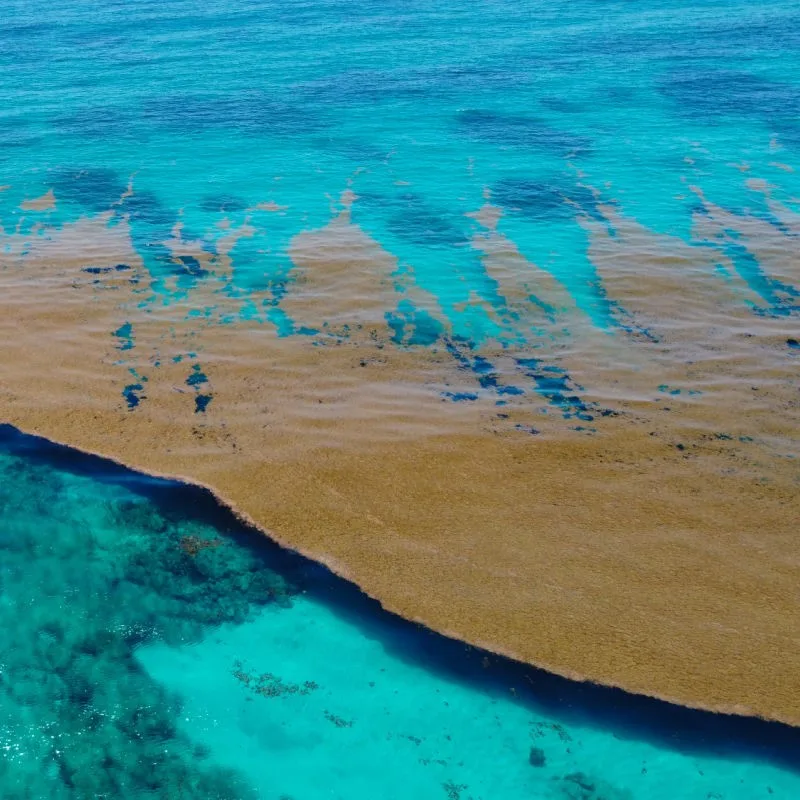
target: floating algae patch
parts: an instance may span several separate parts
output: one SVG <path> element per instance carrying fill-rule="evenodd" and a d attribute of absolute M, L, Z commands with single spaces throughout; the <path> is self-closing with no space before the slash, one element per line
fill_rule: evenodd
<path fill-rule="evenodd" d="M 4 427 L 0 428 L 0 492 L 2 565 L 0 599 L 4 614 L 0 680 L 0 789 L 4 798 L 229 798 L 233 800 L 403 798 L 636 800 L 794 798 L 800 791 L 800 774 L 791 770 L 800 732 L 777 724 L 715 716 L 558 678 L 445 638 L 393 616 L 326 569 L 280 548 L 243 526 L 202 490 L 138 474 Z"/>

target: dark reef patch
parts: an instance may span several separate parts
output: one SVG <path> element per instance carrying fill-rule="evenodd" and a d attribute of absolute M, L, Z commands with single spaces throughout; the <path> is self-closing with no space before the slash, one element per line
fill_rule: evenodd
<path fill-rule="evenodd" d="M 122 272 L 131 270 L 130 265 L 118 264 L 114 266 L 104 267 L 95 267 L 93 266 L 83 267 L 81 271 L 90 274 L 95 275 L 108 274 L 114 272 Z"/>
<path fill-rule="evenodd" d="M 205 413 L 209 405 L 213 399 L 213 394 L 208 391 L 209 381 L 207 376 L 198 363 L 192 364 L 192 370 L 184 383 L 195 391 L 194 400 L 194 413 Z"/>
<path fill-rule="evenodd" d="M 200 263 L 196 257 L 188 255 L 180 255 L 173 258 L 178 268 L 193 278 L 203 278 L 209 275 L 209 271 L 201 267 Z"/>
<path fill-rule="evenodd" d="M 174 258 L 164 242 L 170 239 L 179 214 L 164 205 L 154 192 L 147 190 L 138 190 L 128 193 L 128 185 L 116 171 L 107 168 L 87 167 L 53 169 L 50 175 L 50 182 L 57 197 L 95 213 L 113 210 L 117 219 L 125 216 L 129 219 L 132 244 L 153 276 L 165 276 L 176 275 L 191 286 L 183 285 L 179 288 L 190 288 L 198 278 L 205 276 L 206 272 L 200 268 L 195 259 L 185 256 Z"/>
<path fill-rule="evenodd" d="M 575 772 L 565 775 L 560 782 L 560 796 L 565 800 L 633 800 L 633 794 L 629 791 L 615 788 L 603 780 L 596 779 L 582 772 Z"/>
<path fill-rule="evenodd" d="M 57 116 L 53 119 L 53 126 L 60 132 L 93 139 L 103 138 L 120 140 L 133 138 L 135 134 L 135 119 L 126 109 L 112 106 L 93 106 Z"/>
<path fill-rule="evenodd" d="M 199 364 L 194 364 L 192 367 L 192 371 L 185 381 L 186 384 L 191 387 L 196 387 L 208 382 L 208 379 Z"/>
<path fill-rule="evenodd" d="M 442 393 L 442 397 L 457 402 L 463 402 L 476 401 L 478 397 L 477 393 L 465 392 L 453 392 L 447 391 Z"/>
<path fill-rule="evenodd" d="M 96 213 L 110 209 L 114 203 L 118 202 L 127 189 L 126 183 L 116 171 L 101 167 L 79 167 L 77 168 L 58 168 L 52 171 L 49 180 L 55 194 L 60 199 L 86 208 Z"/>
<path fill-rule="evenodd" d="M 207 525 L 187 518 L 180 502 L 157 505 L 166 484 L 125 474 L 119 467 L 57 452 L 50 445 L 22 440 L 14 430 L 0 427 L 0 472 L 7 490 L 0 493 L 0 506 L 4 519 L 0 539 L 4 567 L 2 592 L 5 602 L 25 602 L 26 611 L 7 620 L 6 634 L 16 646 L 4 648 L 0 701 L 6 711 L 25 708 L 25 714 L 8 716 L 12 736 L 42 761 L 37 775 L 23 769 L 20 759 L 0 759 L 3 798 L 44 797 L 184 797 L 238 800 L 252 795 L 233 774 L 209 765 L 204 749 L 194 746 L 178 729 L 179 703 L 143 671 L 135 656 L 135 647 L 156 641 L 177 645 L 198 641 L 210 627 L 226 622 L 243 622 L 252 609 L 274 602 L 289 604 L 296 589 L 247 545 L 186 547 L 187 541 L 206 541 Z M 102 478 L 106 486 L 84 503 L 76 502 L 73 491 L 91 492 L 92 482 L 76 488 L 76 474 Z M 69 598 L 67 609 L 60 598 Z"/>
<path fill-rule="evenodd" d="M 232 675 L 241 683 L 255 694 L 267 698 L 275 698 L 290 695 L 308 695 L 320 687 L 313 681 L 306 681 L 300 684 L 284 681 L 282 678 L 271 673 L 256 673 L 247 671 L 241 661 L 236 661 L 233 666 Z M 287 597 L 288 606 L 290 604 Z"/>
<path fill-rule="evenodd" d="M 348 69 L 298 84 L 296 88 L 310 103 L 328 106 L 346 106 L 385 103 L 387 99 L 412 101 L 428 97 L 441 98 L 465 91 L 473 93 L 482 88 L 489 91 L 518 86 L 531 82 L 531 73 L 519 59 L 509 59 L 503 64 L 470 63 L 430 64 L 423 66 L 396 66 L 393 70 L 375 69 Z"/>
<path fill-rule="evenodd" d="M 561 178 L 556 177 L 551 181 L 541 181 L 518 178 L 505 178 L 496 183 L 492 188 L 492 196 L 495 202 L 508 211 L 529 218 L 538 220 L 557 219 L 569 219 L 581 213 L 603 223 L 607 222 L 597 207 L 597 200 L 591 190 L 578 184 L 569 184 Z"/>
<path fill-rule="evenodd" d="M 529 764 L 534 767 L 539 768 L 546 766 L 546 754 L 541 748 L 535 747 L 531 747 L 529 754 Z"/>
<path fill-rule="evenodd" d="M 405 240 L 417 245 L 428 247 L 454 247 L 467 244 L 468 236 L 464 227 L 456 222 L 450 213 L 432 206 L 421 196 L 407 191 L 383 204 L 391 211 L 386 225 L 390 232 L 401 240 Z"/>
<path fill-rule="evenodd" d="M 681 112 L 712 120 L 716 118 L 728 116 L 743 116 L 771 121 L 796 119 L 800 114 L 800 89 L 796 84 L 776 82 L 748 72 L 708 68 L 674 71 L 660 82 L 659 89 L 663 96 L 674 103 Z"/>
<path fill-rule="evenodd" d="M 488 110 L 471 109 L 460 112 L 456 119 L 459 130 L 469 138 L 502 146 L 509 146 L 546 152 L 562 157 L 573 156 L 587 153 L 591 148 L 591 143 L 588 138 L 557 129 L 536 118 L 502 113 Z"/>
<path fill-rule="evenodd" d="M 384 193 L 365 190 L 358 193 L 358 201 L 353 210 L 354 221 L 358 224 L 364 224 L 368 231 L 372 227 L 369 220 L 380 220 L 380 226 L 401 241 L 420 246 L 438 248 L 466 246 L 470 240 L 469 226 L 461 217 L 436 204 L 417 192 L 405 191 L 394 193 Z"/>
<path fill-rule="evenodd" d="M 149 238 L 142 242 L 141 246 L 151 245 L 153 241 L 165 241 L 171 237 L 172 230 L 178 218 L 176 213 L 164 206 L 156 194 L 150 191 L 144 190 L 135 192 L 123 200 L 120 207 L 121 212 L 129 215 L 134 231 L 140 226 L 145 226 Z M 135 240 L 134 244 L 140 244 Z"/>

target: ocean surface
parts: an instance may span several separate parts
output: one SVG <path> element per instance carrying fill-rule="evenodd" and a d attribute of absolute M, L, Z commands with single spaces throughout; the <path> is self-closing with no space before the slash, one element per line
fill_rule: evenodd
<path fill-rule="evenodd" d="M 407 616 L 555 669 L 694 704 L 798 720 L 796 624 L 797 549 L 800 317 L 800 3 L 724 1 L 366 0 L 158 0 L 0 0 L 0 420 L 147 470 L 208 485 L 283 542 L 316 555 Z M 800 740 L 795 728 L 686 709 L 549 675 L 440 636 L 395 617 L 328 570 L 244 527 L 202 491 L 127 470 L 5 427 L 0 431 L 0 797 L 13 798 L 177 798 L 517 800 L 747 800 L 800 798 Z"/>
<path fill-rule="evenodd" d="M 153 302 L 169 302 L 202 277 L 202 265 L 187 259 L 181 272 L 164 244 L 180 221 L 183 240 L 197 240 L 210 254 L 229 228 L 248 217 L 253 231 L 232 247 L 231 293 L 286 281 L 288 244 L 299 232 L 324 226 L 348 186 L 358 197 L 351 212 L 355 222 L 399 260 L 399 272 L 412 270 L 417 284 L 435 296 L 454 333 L 478 342 L 499 332 L 490 310 L 503 305 L 471 242 L 477 223 L 469 217 L 488 198 L 507 211 L 498 225 L 524 255 L 560 279 L 598 326 L 611 324 L 614 297 L 607 297 L 588 254 L 584 218 L 614 229 L 598 206 L 608 204 L 654 233 L 671 234 L 695 245 L 693 215 L 703 208 L 702 195 L 734 214 L 754 217 L 786 232 L 774 203 L 797 207 L 800 173 L 794 169 L 800 144 L 800 48 L 797 4 L 790 0 L 626 3 L 481 0 L 467 5 L 436 0 L 413 2 L 190 2 L 186 0 L 123 3 L 53 0 L 45 14 L 25 2 L 2 1 L 0 164 L 7 190 L 0 195 L 0 217 L 7 232 L 52 226 L 112 208 L 129 215 L 133 244 L 150 272 L 163 278 Z M 734 230 L 713 242 L 766 305 L 786 311 L 797 306 L 798 289 L 768 275 Z M 265 315 L 285 333 L 306 334 L 282 308 L 279 301 L 240 312 Z M 415 308 L 399 296 L 392 322 L 399 339 Z M 53 189 L 58 205 L 23 215 L 19 206 Z M 506 320 L 505 336 L 529 337 L 531 332 Z"/>
<path fill-rule="evenodd" d="M 797 729 L 750 719 L 719 716 L 554 677 L 444 638 L 391 615 L 323 567 L 273 545 L 258 532 L 241 525 L 201 490 L 135 473 L 3 426 L 0 430 L 1 589 L 0 700 L 0 788 L 3 798 L 252 798 L 305 800 L 379 798 L 450 800 L 638 800 L 796 798 L 800 793 Z"/>

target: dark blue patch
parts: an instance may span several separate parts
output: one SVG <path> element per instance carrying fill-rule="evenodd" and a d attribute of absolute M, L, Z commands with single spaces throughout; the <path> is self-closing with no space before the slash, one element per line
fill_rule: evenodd
<path fill-rule="evenodd" d="M 10 157 L 12 149 L 21 148 L 35 148 L 45 141 L 45 136 L 37 131 L 28 123 L 16 117 L 0 120 L 0 160 L 5 160 Z"/>
<path fill-rule="evenodd" d="M 116 348 L 123 351 L 131 350 L 134 346 L 133 335 L 133 327 L 130 322 L 126 322 L 111 334 L 120 340 L 120 341 Z"/>
<path fill-rule="evenodd" d="M 519 395 L 524 394 L 524 390 L 518 387 L 500 384 L 496 370 L 492 364 L 484 357 L 479 355 L 472 355 L 471 351 L 474 347 L 473 343 L 461 337 L 455 336 L 444 340 L 446 350 L 456 361 L 460 369 L 472 373 L 476 378 L 481 388 L 493 391 L 500 395 Z"/>
<path fill-rule="evenodd" d="M 800 123 L 795 120 L 772 120 L 771 125 L 781 144 L 792 150 L 800 149 Z"/>
<path fill-rule="evenodd" d="M 164 206 L 156 195 L 149 191 L 137 191 L 123 200 L 122 211 L 130 215 L 131 221 L 144 223 L 160 231 L 165 239 L 170 236 L 177 217 L 175 213 Z"/>
<path fill-rule="evenodd" d="M 166 207 L 152 191 L 140 191 L 126 197 L 120 205 L 120 213 L 129 214 L 131 237 L 134 247 L 142 257 L 149 271 L 155 275 L 177 275 L 179 279 L 187 277 L 193 278 L 184 263 L 176 260 L 167 246 L 161 243 L 171 238 L 174 226 L 178 219 L 177 213 Z M 192 279 L 189 284 L 195 284 Z"/>
<path fill-rule="evenodd" d="M 118 264 L 114 266 L 100 267 L 83 267 L 81 271 L 95 275 L 126 271 L 133 269 L 128 265 L 122 264 Z"/>
<path fill-rule="evenodd" d="M 764 273 L 757 259 L 744 245 L 734 241 L 728 241 L 724 248 L 725 253 L 730 257 L 736 269 L 751 289 L 762 297 L 771 306 L 770 311 L 777 314 L 784 315 L 800 309 L 800 305 L 794 301 L 800 297 L 800 292 L 792 286 L 769 277 Z M 725 231 L 730 235 L 733 231 Z"/>
<path fill-rule="evenodd" d="M 796 51 L 800 46 L 800 15 L 789 13 L 788 4 L 781 4 L 774 14 L 765 6 L 763 15 L 740 14 L 688 15 L 680 20 L 681 35 L 676 35 L 671 27 L 606 25 L 591 33 L 590 38 L 581 35 L 562 40 L 561 52 L 572 52 L 582 59 L 590 52 L 595 59 L 599 53 L 617 60 L 617 70 L 623 70 L 623 63 L 679 63 L 683 64 L 704 63 L 722 58 L 734 59 L 741 63 L 763 56 L 773 59 L 782 48 Z M 583 61 L 584 68 L 591 68 L 590 63 Z"/>
<path fill-rule="evenodd" d="M 193 365 L 193 371 L 186 380 L 185 383 L 191 387 L 195 387 L 209 382 L 206 375 L 202 371 L 200 365 Z"/>
<path fill-rule="evenodd" d="M 550 365 L 543 365 L 539 359 L 531 358 L 518 358 L 515 363 L 523 369 L 525 375 L 533 380 L 536 391 L 552 405 L 559 409 L 564 419 L 576 418 L 585 421 L 592 421 L 594 417 L 594 409 L 587 406 L 575 392 L 582 390 L 571 379 L 565 371 L 558 367 Z"/>
<path fill-rule="evenodd" d="M 433 208 L 419 195 L 412 193 L 406 193 L 384 201 L 382 205 L 398 209 L 389 215 L 387 226 L 391 233 L 400 239 L 419 245 L 429 247 L 451 247 L 467 244 L 469 238 L 464 228 L 454 220 L 453 215 L 445 211 Z"/>
<path fill-rule="evenodd" d="M 199 394 L 195 396 L 195 413 L 205 413 L 206 410 L 213 398 L 213 396 L 209 394 Z"/>
<path fill-rule="evenodd" d="M 607 222 L 598 209 L 595 197 L 589 189 L 579 185 L 569 185 L 560 180 L 549 182 L 512 178 L 499 180 L 492 188 L 492 196 L 495 202 L 507 210 L 532 219 L 550 219 L 554 218 L 569 219 L 582 212 L 599 221 Z"/>
<path fill-rule="evenodd" d="M 182 255 L 175 257 L 175 261 L 184 268 L 185 273 L 186 273 L 194 278 L 202 278 L 206 277 L 210 274 L 208 270 L 202 268 L 198 260 L 194 256 L 186 255 Z"/>
<path fill-rule="evenodd" d="M 457 123 L 461 131 L 470 138 L 489 143 L 543 151 L 564 157 L 586 153 L 591 149 L 591 142 L 585 137 L 573 134 L 554 128 L 538 119 L 524 116 L 509 115 L 493 111 L 472 109 L 463 111 L 457 116 Z"/>
<path fill-rule="evenodd" d="M 800 343 L 797 339 L 791 338 L 787 338 L 786 345 L 791 349 L 800 350 Z"/>
<path fill-rule="evenodd" d="M 107 168 L 58 168 L 51 173 L 50 180 L 55 195 L 61 200 L 80 205 L 95 212 L 107 210 L 126 192 L 126 184 L 115 171 Z"/>
<path fill-rule="evenodd" d="M 577 114 L 586 112 L 586 107 L 583 103 L 556 96 L 544 97 L 538 99 L 539 104 L 547 109 L 561 113 Z"/>
<path fill-rule="evenodd" d="M 313 104 L 326 105 L 343 105 L 384 103 L 389 98 L 409 100 L 430 97 L 440 100 L 444 97 L 467 91 L 473 94 L 480 90 L 488 91 L 516 87 L 531 82 L 531 71 L 519 56 L 512 62 L 500 64 L 475 63 L 439 64 L 401 67 L 395 64 L 392 69 L 354 69 L 340 72 L 330 71 L 322 78 L 297 84 L 296 89 Z M 388 24 L 395 25 L 400 21 L 393 18 Z"/>
<path fill-rule="evenodd" d="M 387 324 L 392 331 L 392 340 L 396 345 L 430 346 L 440 339 L 444 332 L 444 327 L 439 321 L 426 311 L 422 309 L 417 309 L 409 300 L 403 300 L 398 305 L 397 312 L 385 314 Z"/>
<path fill-rule="evenodd" d="M 796 119 L 800 114 L 800 87 L 794 84 L 775 82 L 748 72 L 704 68 L 673 73 L 660 83 L 659 89 L 663 95 L 673 102 L 680 111 L 696 116 L 715 118 L 726 116 L 746 116 L 770 121 L 776 119 Z"/>
<path fill-rule="evenodd" d="M 443 392 L 442 396 L 455 402 L 459 402 L 474 401 L 478 399 L 478 394 L 467 392 Z"/>
<path fill-rule="evenodd" d="M 140 404 L 141 400 L 145 399 L 145 395 L 141 394 L 144 388 L 143 383 L 135 383 L 126 385 L 121 393 L 126 402 L 129 410 L 133 410 Z"/>

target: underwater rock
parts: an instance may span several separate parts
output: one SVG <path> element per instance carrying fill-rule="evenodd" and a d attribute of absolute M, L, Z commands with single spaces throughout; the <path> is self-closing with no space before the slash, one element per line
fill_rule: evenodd
<path fill-rule="evenodd" d="M 285 681 L 280 677 L 270 673 L 255 674 L 246 672 L 241 661 L 235 661 L 232 673 L 235 678 L 254 693 L 266 698 L 273 698 L 291 695 L 307 695 L 319 688 L 318 684 L 313 681 L 306 681 L 301 684 L 297 684 Z M 333 718 L 326 711 L 326 717 L 332 721 L 338 720 L 340 718 Z M 338 727 L 351 726 L 353 722 L 347 723 L 342 720 L 342 725 Z"/>
<path fill-rule="evenodd" d="M 202 539 L 198 536 L 188 535 L 182 537 L 180 541 L 181 548 L 190 556 L 196 556 L 202 550 L 207 548 L 212 549 L 218 547 L 222 544 L 222 540 L 218 539 Z"/>
<path fill-rule="evenodd" d="M 529 764 L 534 767 L 540 768 L 545 766 L 546 762 L 546 756 L 544 752 L 541 748 L 531 747 L 529 754 Z"/>
<path fill-rule="evenodd" d="M 324 713 L 325 718 L 339 728 L 349 728 L 353 726 L 353 721 L 345 719 L 326 710 Z"/>
<path fill-rule="evenodd" d="M 566 775 L 561 779 L 560 792 L 564 800 L 633 800 L 633 796 L 628 790 L 620 790 L 601 780 L 594 779 L 582 772 L 575 772 Z"/>
<path fill-rule="evenodd" d="M 457 784 L 451 780 L 442 784 L 446 794 L 447 800 L 461 800 L 461 793 L 468 788 L 466 784 Z"/>

